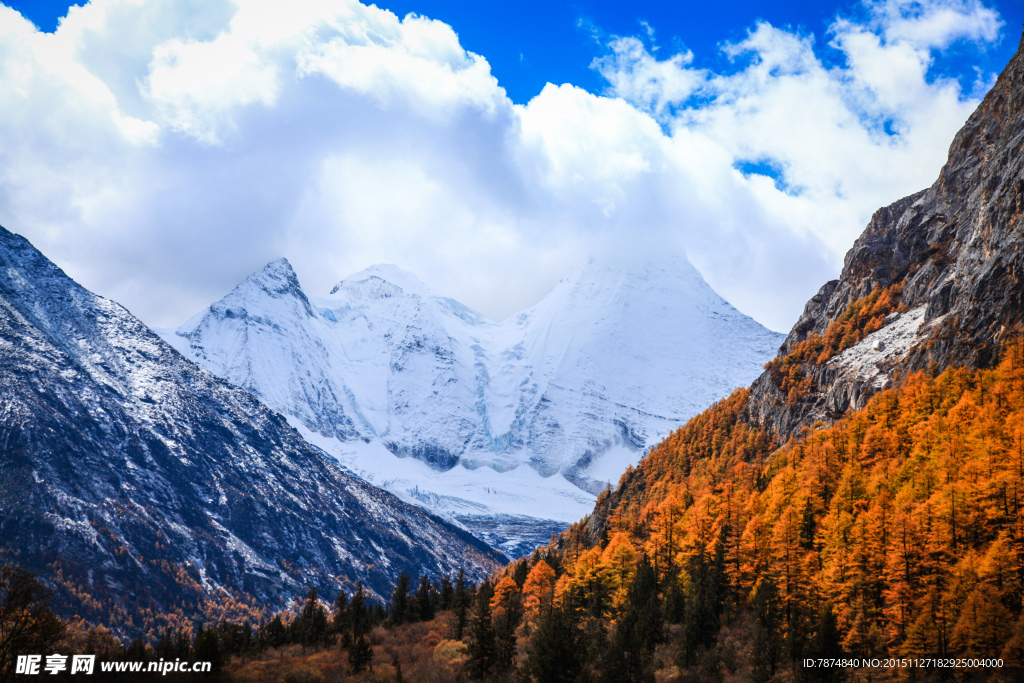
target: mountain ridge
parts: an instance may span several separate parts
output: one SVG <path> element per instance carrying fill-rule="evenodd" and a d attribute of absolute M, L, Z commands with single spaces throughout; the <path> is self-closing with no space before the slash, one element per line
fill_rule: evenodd
<path fill-rule="evenodd" d="M 348 468 L 402 496 L 452 518 L 512 553 L 527 551 L 589 508 L 595 495 L 658 438 L 705 405 L 755 376 L 782 338 L 742 315 L 716 294 L 686 260 L 667 260 L 631 270 L 595 262 L 576 270 L 539 303 L 498 323 L 450 298 L 435 293 L 411 274 L 391 265 L 374 266 L 341 280 L 325 298 L 296 293 L 287 287 L 254 287 L 249 279 L 165 338 L 213 373 L 247 389 L 286 416 L 314 443 L 335 455 Z M 488 507 L 512 536 L 495 537 Z M 511 519 L 539 530 L 515 539 Z M 270 277 L 287 262 L 274 261 L 259 272 Z M 448 476 L 449 482 L 407 460 L 415 459 Z"/>
<path fill-rule="evenodd" d="M 752 385 L 709 407 L 661 442 L 579 521 L 526 561 L 505 569 L 500 582 L 548 569 L 565 617 L 585 646 L 577 664 L 593 673 L 630 670 L 635 680 L 662 679 L 835 680 L 864 673 L 855 663 L 878 657 L 880 678 L 961 676 L 965 679 L 1017 680 L 1024 665 L 1024 430 L 1024 47 L 1023 38 L 1019 50 L 950 146 L 949 160 L 932 186 L 878 210 L 845 259 L 843 273 L 813 296 L 777 355 Z"/>
<path fill-rule="evenodd" d="M 327 597 L 362 580 L 376 594 L 387 595 L 399 571 L 452 575 L 462 568 L 479 579 L 504 559 L 471 535 L 348 474 L 249 394 L 192 365 L 119 305 L 82 289 L 21 237 L 0 229 L 0 417 L 0 549 L 56 587 L 61 611 L 125 627 L 129 617 L 177 612 L 202 620 L 225 595 L 252 609 L 283 604 L 313 585 Z"/>
<path fill-rule="evenodd" d="M 830 422 L 850 410 L 862 407 L 874 392 L 891 384 L 894 375 L 915 370 L 939 370 L 956 364 L 978 369 L 992 366 L 1006 335 L 1024 325 L 1021 303 L 1024 293 L 1021 218 L 1024 202 L 1024 36 L 1016 53 L 951 143 L 947 162 L 933 185 L 878 210 L 845 257 L 841 278 L 826 283 L 811 300 L 783 343 L 778 356 L 784 358 L 813 337 L 820 337 L 853 305 L 878 289 L 899 286 L 898 307 L 903 311 L 922 310 L 921 324 L 899 358 L 888 358 L 877 367 L 883 379 L 867 385 L 849 373 L 851 363 L 825 362 L 799 362 L 801 373 L 814 379 L 805 394 L 791 401 L 780 384 L 778 374 L 767 373 L 754 382 L 747 418 L 753 423 L 768 423 L 782 440 L 817 421 Z M 859 342 L 863 351 L 874 339 Z"/>

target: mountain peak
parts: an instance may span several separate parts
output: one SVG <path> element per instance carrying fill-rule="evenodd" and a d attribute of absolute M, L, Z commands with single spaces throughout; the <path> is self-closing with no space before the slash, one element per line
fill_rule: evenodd
<path fill-rule="evenodd" d="M 232 309 L 247 309 L 252 305 L 261 306 L 267 297 L 277 300 L 295 299 L 307 315 L 315 315 L 312 308 L 289 261 L 283 257 L 268 263 L 265 267 L 249 276 L 238 285 L 226 296 L 214 305 Z"/>
<path fill-rule="evenodd" d="M 425 298 L 434 296 L 433 291 L 414 274 L 393 264 L 376 264 L 343 279 L 330 291 L 330 295 L 334 295 L 343 290 L 349 290 L 373 280 L 378 280 L 388 284 L 407 294 Z M 397 293 L 389 287 L 384 287 L 377 293 L 381 296 L 390 296 Z"/>
<path fill-rule="evenodd" d="M 399 571 L 451 576 L 462 567 L 482 579 L 502 558 L 474 537 L 344 473 L 250 393 L 213 377 L 174 352 L 128 311 L 74 283 L 24 239 L 0 229 L 0 396 L 0 444 L 3 547 L 56 589 L 64 608 L 93 622 L 124 627 L 124 594 L 160 613 L 177 612 L 193 620 L 206 598 L 229 596 L 245 605 L 285 604 L 298 591 L 314 586 L 329 600 L 342 588 L 363 580 L 377 595 L 388 595 Z M 222 321 L 241 337 L 257 337 L 268 329 L 263 320 L 239 317 L 253 300 L 221 305 Z M 248 279 L 248 286 L 297 285 L 286 261 L 280 260 Z M 262 358 L 213 354 L 225 366 L 258 363 Z M 288 306 L 263 303 L 257 314 L 267 316 L 290 312 Z M 132 626 L 142 632 L 154 626 L 148 617 Z M 19 496 L 16 507 L 5 504 Z"/>
<path fill-rule="evenodd" d="M 260 270 L 252 274 L 236 287 L 236 290 L 255 286 L 271 293 L 280 294 L 301 292 L 301 288 L 296 274 L 287 258 L 282 257 L 269 263 Z"/>

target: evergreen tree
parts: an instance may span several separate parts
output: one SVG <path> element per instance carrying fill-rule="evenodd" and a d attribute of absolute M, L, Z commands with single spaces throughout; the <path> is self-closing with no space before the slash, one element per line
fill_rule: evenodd
<path fill-rule="evenodd" d="M 806 657 L 813 659 L 842 659 L 845 655 L 840 640 L 840 636 L 832 603 L 825 603 L 820 609 L 817 616 L 816 630 L 806 652 Z M 845 674 L 842 668 L 836 667 L 831 668 L 817 667 L 805 668 L 801 667 L 800 671 L 802 680 L 826 683 L 836 683 L 843 680 Z"/>
<path fill-rule="evenodd" d="M 568 610 L 557 608 L 549 603 L 542 609 L 525 663 L 525 669 L 539 683 L 573 683 L 578 680 L 583 668 L 582 653 L 576 628 L 571 614 Z"/>
<path fill-rule="evenodd" d="M 654 681 L 654 676 L 651 666 L 654 648 L 662 638 L 662 618 L 657 586 L 657 577 L 645 555 L 639 565 L 627 595 L 625 611 L 619 621 L 607 656 L 602 679 L 610 683 L 616 681 Z"/>
<path fill-rule="evenodd" d="M 145 662 L 151 660 L 150 652 L 145 642 L 140 634 L 133 640 L 125 651 L 125 659 L 132 661 L 141 661 Z M 200 623 L 196 638 L 193 644 L 193 652 L 195 649 L 195 644 L 199 642 L 200 636 L 204 635 L 204 628 Z"/>
<path fill-rule="evenodd" d="M 462 640 L 466 625 L 470 601 L 465 579 L 464 571 L 460 569 L 455 584 L 453 596 L 454 624 L 454 634 L 455 640 Z"/>
<path fill-rule="evenodd" d="M 807 550 L 814 550 L 814 538 L 816 530 L 816 523 L 814 511 L 812 504 L 811 498 L 809 495 L 805 502 L 800 525 L 800 546 Z"/>
<path fill-rule="evenodd" d="M 514 580 L 519 587 L 522 588 L 528 574 L 529 565 L 525 559 L 521 559 L 515 564 L 512 575 Z"/>
<path fill-rule="evenodd" d="M 317 589 L 314 587 L 308 592 L 302 611 L 292 624 L 294 640 L 302 644 L 304 650 L 306 646 L 316 646 L 322 644 L 326 637 L 328 624 L 326 613 L 318 599 Z"/>
<path fill-rule="evenodd" d="M 444 611 L 452 609 L 454 600 L 454 587 L 451 580 L 448 576 L 444 576 L 441 580 L 439 594 L 439 608 Z"/>
<path fill-rule="evenodd" d="M 276 648 L 280 647 L 285 644 L 286 638 L 286 628 L 283 622 L 280 614 L 276 614 L 272 620 L 261 630 L 261 638 L 267 647 Z"/>
<path fill-rule="evenodd" d="M 490 601 L 495 642 L 495 668 L 499 671 L 506 671 L 512 667 L 516 652 L 516 630 L 522 618 L 523 612 L 521 592 L 516 583 L 507 573 L 499 582 Z"/>
<path fill-rule="evenodd" d="M 680 663 L 686 667 L 697 662 L 700 652 L 710 647 L 717 639 L 724 602 L 725 571 L 724 566 L 724 551 L 720 542 L 716 547 L 715 560 L 710 560 L 702 550 L 693 558 L 689 571 L 689 586 L 683 600 L 685 605 L 680 638 Z"/>
<path fill-rule="evenodd" d="M 494 670 L 496 661 L 496 649 L 495 634 L 491 617 L 490 600 L 494 591 L 489 582 L 485 581 L 478 590 L 473 613 L 468 625 L 469 639 L 467 646 L 467 653 L 469 657 L 469 668 L 472 678 L 483 679 Z"/>
<path fill-rule="evenodd" d="M 397 585 L 392 595 L 391 606 L 391 615 L 390 620 L 393 625 L 405 623 L 412 620 L 414 612 L 411 603 L 410 596 L 411 576 L 403 572 L 399 574 Z"/>
<path fill-rule="evenodd" d="M 346 619 L 349 630 L 347 637 L 342 638 L 343 646 L 348 652 L 348 660 L 354 672 L 358 673 L 368 666 L 372 666 L 373 650 L 365 636 L 371 628 L 373 620 L 373 609 L 367 606 L 362 582 L 359 582 L 355 593 L 348 607 Z"/>
<path fill-rule="evenodd" d="M 434 617 L 434 602 L 433 589 L 427 575 L 422 575 L 415 597 L 415 612 L 419 621 L 431 621 Z"/>
<path fill-rule="evenodd" d="M 201 624 L 193 642 L 193 649 L 194 657 L 197 662 L 210 662 L 212 671 L 216 673 L 220 671 L 223 664 L 222 655 L 216 632 L 212 629 L 204 629 Z M 136 659 L 136 655 L 132 655 L 130 659 Z"/>
<path fill-rule="evenodd" d="M 333 609 L 332 626 L 334 632 L 340 634 L 343 639 L 350 634 L 349 629 L 348 598 L 343 589 L 337 597 L 334 603 Z M 343 646 L 348 644 L 343 642 Z"/>
<path fill-rule="evenodd" d="M 372 647 L 366 639 L 364 635 L 358 635 L 348 649 L 348 661 L 354 673 L 358 673 L 362 671 L 372 664 L 374 652 Z"/>
<path fill-rule="evenodd" d="M 782 646 L 780 630 L 779 605 L 778 590 L 771 578 L 765 577 L 757 583 L 752 593 L 750 602 L 754 617 L 754 640 L 751 657 L 752 663 L 752 679 L 757 683 L 763 683 L 775 675 L 781 655 Z"/>
<path fill-rule="evenodd" d="M 373 624 L 373 612 L 371 608 L 367 606 L 362 582 L 357 583 L 357 589 L 349 605 L 347 613 L 348 624 L 351 630 L 352 635 L 357 638 L 364 635 L 369 632 Z"/>

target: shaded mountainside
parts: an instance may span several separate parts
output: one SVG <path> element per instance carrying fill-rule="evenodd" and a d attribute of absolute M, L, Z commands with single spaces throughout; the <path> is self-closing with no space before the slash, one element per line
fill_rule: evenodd
<path fill-rule="evenodd" d="M 176 612 L 187 617 L 202 617 L 206 603 L 275 606 L 314 586 L 328 599 L 360 580 L 382 596 L 388 594 L 399 572 L 453 575 L 462 567 L 470 577 L 482 577 L 504 559 L 469 534 L 347 474 L 247 392 L 230 385 L 187 361 L 122 307 L 82 289 L 21 237 L 0 229 L 0 551 L 56 586 L 61 610 L 137 629 L 152 626 L 154 613 Z"/>
<path fill-rule="evenodd" d="M 847 255 L 841 277 L 824 285 L 808 304 L 780 350 L 778 366 L 754 382 L 748 413 L 752 423 L 769 425 L 782 439 L 817 420 L 831 421 L 851 409 L 862 407 L 875 391 L 889 385 L 899 371 L 960 366 L 985 369 L 995 361 L 1001 343 L 1024 322 L 1024 250 L 1024 43 L 953 141 L 947 162 L 933 186 L 878 211 Z M 845 341 L 808 352 L 852 307 L 878 289 L 891 289 L 891 305 L 862 320 L 861 335 L 844 332 Z M 788 355 L 793 368 L 781 368 Z M 872 349 L 878 340 L 888 349 Z M 896 322 L 901 329 L 885 331 Z"/>

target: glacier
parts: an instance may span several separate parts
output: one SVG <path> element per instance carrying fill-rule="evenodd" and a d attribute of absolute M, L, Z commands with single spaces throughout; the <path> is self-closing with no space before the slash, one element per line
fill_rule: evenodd
<path fill-rule="evenodd" d="M 685 258 L 664 258 L 627 267 L 594 260 L 573 272 L 535 305 L 499 323 L 431 289 L 412 274 L 392 265 L 376 265 L 340 281 L 325 297 L 306 294 L 287 259 L 274 261 L 176 330 L 158 330 L 180 352 L 214 374 L 245 389 L 287 418 L 306 440 L 335 457 L 349 472 L 458 524 L 514 558 L 590 512 L 597 493 L 612 484 L 654 444 L 709 404 L 755 379 L 785 337 L 760 325 L 719 297 Z"/>

